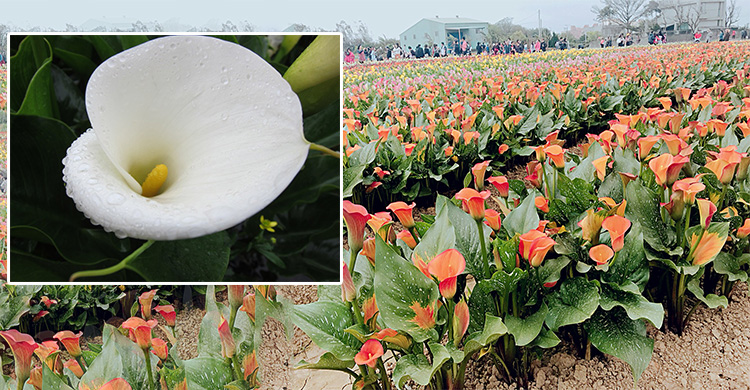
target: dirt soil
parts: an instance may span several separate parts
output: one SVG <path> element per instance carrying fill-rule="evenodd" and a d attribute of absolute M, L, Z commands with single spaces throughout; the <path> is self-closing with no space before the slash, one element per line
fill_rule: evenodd
<path fill-rule="evenodd" d="M 746 284 L 738 283 L 735 287 L 728 308 L 713 310 L 702 307 L 697 309 L 681 337 L 649 327 L 649 336 L 655 340 L 654 354 L 650 363 L 637 385 L 638 389 L 658 390 L 667 389 L 750 389 L 750 295 Z M 604 355 L 595 357 L 588 361 L 576 357 L 568 346 L 562 345 L 547 352 L 542 359 L 532 363 L 533 379 L 528 388 L 505 383 L 490 360 L 485 357 L 471 362 L 467 369 L 466 389 L 479 390 L 499 389 L 522 390 L 582 389 L 629 390 L 634 388 L 631 371 L 627 364 L 615 357 Z M 348 375 L 337 371 L 297 370 L 292 369 L 300 360 L 315 361 L 325 352 L 317 347 L 297 328 L 293 340 L 286 340 L 281 323 L 271 319 L 263 328 L 263 345 L 260 350 L 259 359 L 263 368 L 264 389 L 315 390 L 339 390 L 352 388 L 352 381 Z M 283 286 L 278 292 L 298 303 L 308 303 L 317 299 L 316 287 L 312 286 Z"/>

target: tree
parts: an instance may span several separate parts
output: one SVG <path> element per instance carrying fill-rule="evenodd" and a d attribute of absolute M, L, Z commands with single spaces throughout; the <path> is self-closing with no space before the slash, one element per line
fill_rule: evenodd
<path fill-rule="evenodd" d="M 368 28 L 361 20 L 356 22 L 353 27 L 343 20 L 336 24 L 336 31 L 341 32 L 343 41 L 344 48 L 356 47 L 360 45 L 366 46 L 371 45 L 373 41 Z"/>
<path fill-rule="evenodd" d="M 637 22 L 642 18 L 652 12 L 645 0 L 601 0 L 603 7 L 593 6 L 592 11 L 596 16 L 597 20 L 611 22 L 628 31 L 635 31 Z"/>
<path fill-rule="evenodd" d="M 674 24 L 676 32 L 684 25 L 690 26 L 689 20 L 691 16 L 693 6 L 681 4 L 676 0 L 668 0 L 663 2 L 662 7 L 662 11 L 670 11 L 661 13 L 663 21 L 663 25 L 668 26 L 666 25 Z M 667 19 L 667 16 L 672 16 L 672 19 Z"/>
<path fill-rule="evenodd" d="M 724 22 L 726 29 L 734 26 L 739 22 L 740 14 L 740 9 L 737 5 L 735 0 L 729 0 L 726 4 L 725 20 Z"/>

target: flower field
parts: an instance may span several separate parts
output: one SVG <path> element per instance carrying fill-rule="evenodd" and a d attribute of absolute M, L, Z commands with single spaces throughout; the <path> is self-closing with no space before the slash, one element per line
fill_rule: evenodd
<path fill-rule="evenodd" d="M 464 388 L 467 362 L 488 354 L 506 381 L 526 383 L 532 363 L 544 350 L 566 343 L 584 358 L 603 352 L 629 363 L 636 383 L 650 361 L 654 343 L 646 334 L 646 322 L 679 335 L 700 305 L 712 309 L 731 305 L 733 285 L 747 280 L 750 225 L 750 196 L 746 188 L 750 158 L 750 43 L 718 43 L 609 50 L 556 52 L 512 57 L 483 57 L 355 67 L 346 72 L 343 143 L 346 147 L 343 208 L 347 238 L 341 294 L 293 308 L 294 323 L 327 353 L 316 363 L 303 364 L 307 368 L 348 370 L 357 388 L 402 388 L 409 381 L 432 388 Z M 526 166 L 524 181 L 508 176 L 508 167 Z M 386 369 L 384 361 L 394 359 L 393 371 Z M 418 210 L 434 206 L 434 212 L 413 213 Z"/>

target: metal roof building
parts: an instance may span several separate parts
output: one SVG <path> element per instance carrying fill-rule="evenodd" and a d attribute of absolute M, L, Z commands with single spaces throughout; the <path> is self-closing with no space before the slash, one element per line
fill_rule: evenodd
<path fill-rule="evenodd" d="M 457 16 L 453 18 L 424 18 L 400 34 L 400 42 L 402 46 L 410 46 L 414 47 L 418 44 L 424 45 L 444 42 L 447 44 L 455 40 L 466 38 L 471 45 L 475 45 L 477 41 L 484 41 L 489 23 L 467 18 L 462 18 Z"/>

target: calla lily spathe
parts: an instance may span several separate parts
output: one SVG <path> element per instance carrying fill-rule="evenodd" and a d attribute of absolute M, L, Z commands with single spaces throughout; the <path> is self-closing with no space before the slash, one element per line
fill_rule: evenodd
<path fill-rule="evenodd" d="M 303 136 L 301 104 L 289 85 L 271 66 L 253 52 L 238 45 L 215 38 L 195 36 L 175 36 L 155 39 L 111 57 L 96 69 L 88 83 L 86 93 L 86 107 L 93 128 L 82 135 L 71 145 L 63 162 L 67 193 L 87 218 L 120 237 L 159 240 L 183 239 L 201 236 L 229 228 L 258 212 L 277 197 L 293 179 L 306 159 L 309 145 Z M 145 179 L 160 163 L 166 167 L 159 171 L 167 180 L 158 185 L 155 196 L 147 197 Z"/>

